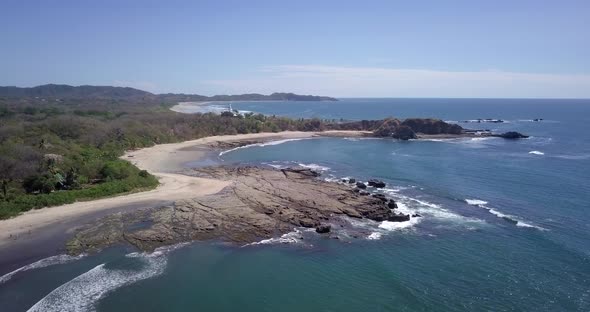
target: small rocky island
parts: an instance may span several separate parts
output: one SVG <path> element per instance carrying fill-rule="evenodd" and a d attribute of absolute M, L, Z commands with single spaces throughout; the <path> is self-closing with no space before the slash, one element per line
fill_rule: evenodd
<path fill-rule="evenodd" d="M 319 178 L 319 172 L 304 168 L 270 169 L 250 166 L 242 167 L 226 167 L 222 166 L 190 170 L 186 174 L 232 181 L 221 193 L 179 201 L 167 206 L 114 214 L 81 228 L 67 244 L 68 252 L 72 254 L 95 251 L 111 245 L 120 244 L 129 244 L 143 250 L 150 251 L 160 246 L 197 240 L 219 239 L 239 244 L 244 244 L 279 236 L 292 231 L 297 227 L 313 228 L 316 232 L 329 235 L 333 226 L 347 226 L 346 218 L 396 222 L 409 221 L 412 216 L 397 212 L 395 202 L 381 194 L 372 195 L 366 191 L 367 185 L 374 189 L 384 187 L 385 183 L 378 180 L 371 180 L 366 184 L 351 179 L 343 183 L 327 182 Z M 363 187 L 356 187 L 357 183 Z"/>
<path fill-rule="evenodd" d="M 528 136 L 512 131 L 500 134 L 493 133 L 488 130 L 473 130 L 465 129 L 456 124 L 448 123 L 440 119 L 422 118 L 411 118 L 403 120 L 392 118 L 388 118 L 381 121 L 374 126 L 373 135 L 377 137 L 389 137 L 401 140 L 407 140 L 431 137 L 435 136 L 452 138 L 457 137 L 499 137 L 509 139 L 513 139 L 528 138 Z"/>

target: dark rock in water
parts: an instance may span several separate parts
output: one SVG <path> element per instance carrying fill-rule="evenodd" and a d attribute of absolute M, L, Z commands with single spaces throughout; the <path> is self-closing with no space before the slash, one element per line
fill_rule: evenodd
<path fill-rule="evenodd" d="M 286 175 L 289 173 L 296 173 L 303 176 L 316 177 L 318 177 L 322 174 L 314 170 L 307 168 L 286 168 L 280 170 Z"/>
<path fill-rule="evenodd" d="M 492 136 L 508 139 L 513 139 L 528 138 L 529 136 L 521 134 L 521 133 L 513 131 L 509 131 L 511 132 L 506 132 L 502 134 L 497 134 Z"/>
<path fill-rule="evenodd" d="M 354 178 L 350 178 L 348 181 L 348 183 L 352 184 L 357 182 L 356 181 Z"/>
<path fill-rule="evenodd" d="M 460 126 L 455 124 L 451 124 L 438 119 L 412 118 L 407 119 L 402 122 L 397 119 L 389 118 L 382 121 L 382 122 L 373 133 L 375 137 L 391 137 L 402 140 L 416 139 L 417 137 L 416 133 L 420 133 L 433 135 L 440 134 L 461 134 L 464 129 Z"/>
<path fill-rule="evenodd" d="M 396 222 L 400 222 L 409 221 L 410 219 L 410 215 L 408 214 L 403 214 L 399 213 L 401 214 L 394 214 L 388 217 L 387 221 Z"/>
<path fill-rule="evenodd" d="M 458 125 L 445 122 L 439 119 L 417 118 L 410 118 L 403 121 L 402 126 L 406 126 L 416 133 L 420 133 L 433 135 L 440 134 L 461 134 L 463 128 Z"/>
<path fill-rule="evenodd" d="M 346 183 L 349 181 L 346 179 L 342 179 L 341 181 L 342 183 Z"/>
<path fill-rule="evenodd" d="M 393 209 L 394 209 L 398 208 L 397 204 L 394 202 L 396 201 L 390 200 L 387 205 L 388 205 L 388 208 Z"/>
<path fill-rule="evenodd" d="M 370 193 L 365 191 L 360 191 L 360 193 L 359 194 L 363 196 L 367 196 L 371 194 Z"/>
<path fill-rule="evenodd" d="M 543 121 L 543 118 L 535 118 L 537 119 L 534 119 L 532 120 L 536 122 Z"/>
<path fill-rule="evenodd" d="M 410 127 L 401 125 L 403 126 L 398 127 L 392 135 L 392 138 L 396 139 L 403 140 L 417 139 L 417 136 L 415 132 Z"/>
<path fill-rule="evenodd" d="M 384 202 L 386 202 L 389 200 L 384 196 L 386 195 L 382 194 L 376 193 L 378 194 L 373 194 L 372 196 Z"/>
<path fill-rule="evenodd" d="M 368 185 L 377 188 L 382 188 L 386 186 L 385 182 L 375 179 L 371 179 L 368 181 Z"/>
<path fill-rule="evenodd" d="M 329 225 L 320 225 L 316 227 L 316 232 L 319 233 L 329 233 L 331 230 L 331 226 Z"/>
<path fill-rule="evenodd" d="M 366 189 L 367 187 L 364 183 L 360 182 L 356 182 L 356 187 L 362 189 Z"/>
<path fill-rule="evenodd" d="M 413 217 L 422 217 L 420 214 L 416 213 L 411 216 Z"/>

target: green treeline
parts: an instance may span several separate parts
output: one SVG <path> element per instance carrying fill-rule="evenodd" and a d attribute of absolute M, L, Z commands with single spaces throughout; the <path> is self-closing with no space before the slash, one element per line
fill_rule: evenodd
<path fill-rule="evenodd" d="M 374 125 L 355 123 L 348 124 L 324 121 L 317 119 L 294 119 L 256 114 L 236 115 L 229 113 L 220 115 L 212 114 L 180 114 L 167 110 L 170 104 L 164 103 L 118 101 L 110 99 L 88 99 L 60 101 L 46 101 L 35 98 L 0 98 L 0 219 L 11 217 L 30 209 L 75 202 L 152 188 L 159 182 L 152 175 L 119 158 L 126 150 L 151 146 L 155 144 L 177 142 L 215 135 L 287 131 L 285 130 L 316 131 L 327 129 L 359 129 Z"/>

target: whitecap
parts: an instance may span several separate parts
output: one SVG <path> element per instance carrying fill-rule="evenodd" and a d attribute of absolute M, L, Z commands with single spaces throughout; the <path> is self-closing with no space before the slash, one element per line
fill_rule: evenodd
<path fill-rule="evenodd" d="M 531 224 L 522 220 L 521 218 L 508 214 L 502 212 L 496 209 L 485 206 L 485 204 L 478 205 L 478 206 L 485 209 L 490 213 L 496 216 L 497 217 L 505 220 L 516 225 L 517 227 L 534 228 L 540 230 L 546 230 L 545 228 Z"/>
<path fill-rule="evenodd" d="M 555 155 L 554 157 L 563 159 L 572 160 L 585 160 L 590 158 L 590 154 L 584 154 L 580 155 Z"/>
<path fill-rule="evenodd" d="M 284 234 L 279 237 L 266 239 L 256 242 L 255 242 L 241 246 L 244 247 L 254 245 L 278 244 L 295 244 L 300 242 L 302 238 L 302 232 L 298 229 L 294 229 L 294 231 Z"/>
<path fill-rule="evenodd" d="M 543 231 L 547 230 L 546 229 L 542 227 L 534 225 L 520 221 L 517 221 L 516 226 L 520 227 L 529 228 L 534 228 Z"/>
<path fill-rule="evenodd" d="M 379 240 L 381 238 L 382 234 L 378 232 L 374 232 L 367 236 L 368 241 L 369 240 Z"/>
<path fill-rule="evenodd" d="M 454 141 L 458 140 L 454 138 L 438 139 L 430 138 L 425 138 L 423 139 L 417 139 L 417 141 L 421 141 L 438 142 L 448 142 Z"/>
<path fill-rule="evenodd" d="M 467 204 L 475 206 L 480 206 L 485 205 L 489 202 L 478 199 L 464 199 Z"/>
<path fill-rule="evenodd" d="M 77 260 L 78 260 L 87 255 L 83 254 L 76 256 L 67 255 L 63 254 L 64 255 L 58 255 L 45 258 L 30 264 L 26 265 L 15 270 L 0 277 L 0 284 L 4 283 L 11 279 L 14 275 L 20 272 L 47 267 L 60 264 L 63 264 Z"/>
<path fill-rule="evenodd" d="M 298 163 L 298 165 L 302 167 L 307 168 L 318 171 L 327 171 L 331 169 L 331 168 L 324 166 L 323 166 L 316 164 L 313 163 L 309 164 Z"/>
<path fill-rule="evenodd" d="M 429 216 L 439 220 L 461 224 L 483 224 L 485 221 L 475 218 L 468 217 L 460 215 L 442 207 L 441 205 L 422 200 L 401 195 L 396 195 L 395 198 L 400 200 L 395 202 L 398 206 L 398 210 L 406 214 L 411 214 L 418 213 L 423 216 Z"/>
<path fill-rule="evenodd" d="M 183 246 L 187 244 L 181 244 L 172 246 L 159 248 L 150 254 L 146 253 L 132 253 L 125 256 L 139 259 L 144 266 L 138 270 L 123 270 L 106 268 L 105 264 L 101 264 L 71 280 L 55 289 L 29 309 L 28 311 L 94 311 L 96 302 L 102 298 L 107 293 L 126 285 L 157 276 L 163 273 L 167 264 L 167 254 L 171 251 Z"/>
<path fill-rule="evenodd" d="M 539 155 L 545 155 L 543 152 L 534 150 L 533 151 L 529 151 L 528 154 Z"/>
<path fill-rule="evenodd" d="M 382 221 L 379 225 L 378 227 L 385 230 L 390 231 L 400 230 L 410 228 L 417 224 L 421 221 L 422 217 L 411 217 L 409 221 L 400 222 Z"/>

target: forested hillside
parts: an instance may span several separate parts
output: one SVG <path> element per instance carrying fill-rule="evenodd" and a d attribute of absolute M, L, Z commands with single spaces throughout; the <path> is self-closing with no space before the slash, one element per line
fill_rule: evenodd
<path fill-rule="evenodd" d="M 134 89 L 121 88 L 119 97 L 90 96 L 104 93 L 89 89 L 87 94 L 58 99 L 25 95 L 0 97 L 0 218 L 10 217 L 28 209 L 73 202 L 77 200 L 90 199 L 155 187 L 157 180 L 147 172 L 139 170 L 128 162 L 119 159 L 125 150 L 139 148 L 161 143 L 175 142 L 215 135 L 260 132 L 274 132 L 288 130 L 314 131 L 326 128 L 337 128 L 341 125 L 315 119 L 307 120 L 294 120 L 286 118 L 249 114 L 245 116 L 202 114 L 187 115 L 173 112 L 168 109 L 173 102 L 154 99 Z"/>

